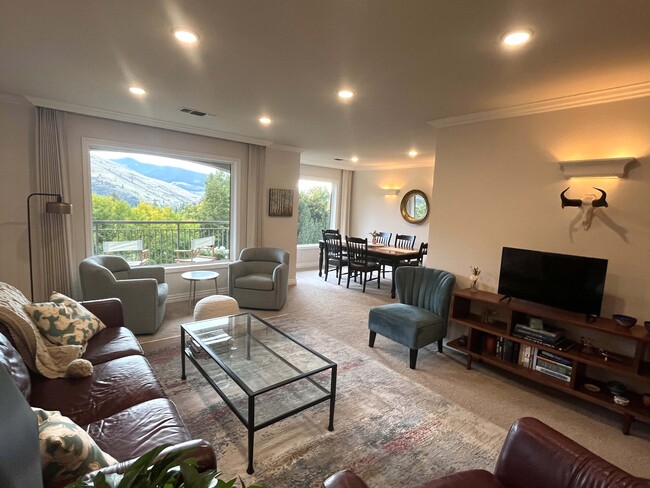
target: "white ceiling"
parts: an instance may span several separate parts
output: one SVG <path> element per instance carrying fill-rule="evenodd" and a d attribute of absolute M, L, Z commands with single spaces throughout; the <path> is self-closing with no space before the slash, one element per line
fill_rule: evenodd
<path fill-rule="evenodd" d="M 260 140 L 303 149 L 303 162 L 353 168 L 414 163 L 406 154 L 411 147 L 421 152 L 414 162 L 432 164 L 435 146 L 435 129 L 428 121 L 633 85 L 650 86 L 650 0 L 135 0 L 0 0 L 0 92 L 47 100 L 58 106 L 171 126 L 176 124 L 207 133 L 226 133 L 239 140 Z M 498 40 L 505 31 L 524 26 L 534 31 L 533 42 L 520 50 L 503 50 Z M 190 26 L 201 34 L 200 44 L 192 49 L 178 44 L 170 33 L 175 26 Z M 343 86 L 351 88 L 358 94 L 350 104 L 340 104 L 335 93 Z M 215 117 L 198 118 L 178 111 L 185 106 L 209 112 Z M 127 93 L 129 84 L 141 84 L 149 93 L 140 99 Z M 256 118 L 267 113 L 275 121 L 269 128 L 260 127 Z M 349 159 L 354 153 L 361 158 L 355 166 Z M 334 157 L 348 160 L 337 164 Z"/>

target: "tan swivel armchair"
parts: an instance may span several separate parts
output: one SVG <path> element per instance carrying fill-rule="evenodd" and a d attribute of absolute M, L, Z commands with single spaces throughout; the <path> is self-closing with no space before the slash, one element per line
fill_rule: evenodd
<path fill-rule="evenodd" d="M 289 253 L 283 249 L 258 247 L 242 249 L 239 260 L 229 264 L 229 294 L 238 301 L 239 306 L 244 308 L 278 310 L 282 308 L 286 301 L 288 293 L 288 280 L 290 257 Z"/>
<path fill-rule="evenodd" d="M 151 334 L 157 331 L 162 323 L 165 313 L 165 306 L 168 293 L 168 286 L 165 282 L 165 269 L 161 266 L 146 266 L 131 268 L 127 261 L 118 256 L 103 255 L 89 257 L 83 260 L 79 266 L 81 285 L 84 300 L 88 300 L 108 298 L 119 298 L 123 305 L 125 326 L 136 334 Z"/>

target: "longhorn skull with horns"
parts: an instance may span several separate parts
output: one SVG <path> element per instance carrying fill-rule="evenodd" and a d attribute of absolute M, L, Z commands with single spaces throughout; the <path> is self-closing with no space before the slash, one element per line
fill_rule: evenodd
<path fill-rule="evenodd" d="M 592 187 L 601 193 L 601 196 L 597 198 L 595 194 L 587 194 L 581 199 L 574 199 L 566 197 L 565 194 L 569 189 L 571 187 L 567 187 L 560 195 L 562 204 L 562 208 L 567 207 L 580 207 L 583 213 L 582 224 L 584 230 L 588 230 L 590 228 L 593 216 L 594 209 L 598 207 L 608 207 L 608 203 L 606 201 L 606 192 L 600 188 Z"/>

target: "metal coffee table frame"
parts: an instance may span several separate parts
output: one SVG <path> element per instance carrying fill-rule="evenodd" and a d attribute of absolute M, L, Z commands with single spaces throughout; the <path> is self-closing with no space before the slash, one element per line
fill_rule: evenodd
<path fill-rule="evenodd" d="M 246 357 L 250 359 L 251 342 L 254 341 L 295 371 L 297 376 L 276 383 L 253 392 L 246 383 L 240 379 L 209 345 L 204 344 L 199 336 L 186 328 L 198 324 L 195 322 L 181 325 L 181 379 L 186 380 L 186 358 L 188 358 L 248 430 L 248 461 L 247 474 L 254 473 L 253 464 L 254 438 L 255 432 L 323 402 L 330 401 L 328 430 L 333 431 L 336 391 L 337 364 L 280 330 L 276 327 L 251 313 L 242 313 L 218 319 L 229 319 L 240 316 L 247 316 Z M 322 392 L 323 396 L 298 407 L 289 410 L 256 425 L 255 420 L 255 397 L 287 385 L 305 379 Z M 303 372 L 251 334 L 251 322 L 253 318 L 320 359 L 327 364 L 319 368 Z M 210 357 L 246 394 L 248 398 L 247 418 L 241 414 L 225 392 L 195 358 L 192 351 L 186 342 L 186 333 L 199 344 Z M 328 370 L 331 370 L 330 391 L 310 377 Z M 199 322 L 211 323 L 216 319 L 210 319 Z"/>

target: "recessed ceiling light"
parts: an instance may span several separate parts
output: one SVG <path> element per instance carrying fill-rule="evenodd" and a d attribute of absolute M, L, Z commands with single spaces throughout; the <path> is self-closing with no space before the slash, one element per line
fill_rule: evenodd
<path fill-rule="evenodd" d="M 198 40 L 198 35 L 196 32 L 186 29 L 174 29 L 174 35 L 178 41 L 188 44 L 195 44 Z"/>
<path fill-rule="evenodd" d="M 532 33 L 530 30 L 522 29 L 524 30 L 519 30 L 510 32 L 504 35 L 502 39 L 503 44 L 510 46 L 519 46 L 525 44 L 530 40 Z"/>
<path fill-rule="evenodd" d="M 263 116 L 258 119 L 258 121 L 263 125 L 269 125 L 272 123 L 272 119 L 268 117 L 264 116 Z"/>
<path fill-rule="evenodd" d="M 415 150 L 410 150 L 408 153 L 408 155 L 412 158 L 416 157 L 418 154 L 419 153 Z"/>
<path fill-rule="evenodd" d="M 131 86 L 130 85 L 129 90 L 132 94 L 141 96 L 146 94 L 146 91 L 142 88 L 138 86 Z"/>
<path fill-rule="evenodd" d="M 351 160 L 353 163 L 357 163 L 359 160 L 359 158 L 357 156 L 353 156 L 352 158 L 351 156 Z"/>
<path fill-rule="evenodd" d="M 353 98 L 354 96 L 354 92 L 350 90 L 345 89 L 338 91 L 338 95 L 340 99 L 347 101 Z"/>

